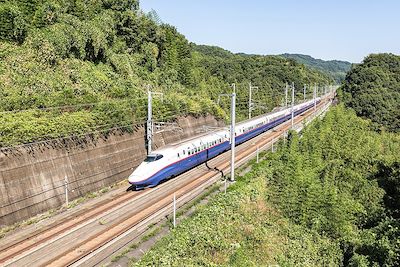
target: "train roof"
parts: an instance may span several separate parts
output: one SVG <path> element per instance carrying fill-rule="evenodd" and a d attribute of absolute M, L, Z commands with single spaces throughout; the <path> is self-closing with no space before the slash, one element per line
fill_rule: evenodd
<path fill-rule="evenodd" d="M 217 134 L 217 133 L 222 131 L 227 130 L 227 126 L 221 126 L 223 127 L 219 127 L 211 131 L 199 134 L 195 136 L 191 137 L 178 141 L 174 143 L 169 144 L 163 147 L 166 148 L 171 147 L 175 147 L 181 145 L 184 143 L 196 140 L 202 137 L 205 137 L 210 135 L 211 134 Z"/>
<path fill-rule="evenodd" d="M 211 134 L 216 134 L 221 131 L 228 130 L 228 126 L 223 126 L 214 129 L 208 132 L 198 134 L 198 135 L 190 137 L 164 146 L 160 148 L 155 150 L 154 152 L 166 150 L 173 148 L 175 148 L 185 143 L 192 141 L 194 141 L 200 138 L 208 136 Z M 236 126 L 239 126 L 264 117 L 284 110 L 289 108 L 285 108 L 281 107 L 273 110 L 271 112 L 257 116 L 249 120 L 243 121 L 236 124 Z M 311 100 L 300 103 L 296 105 L 299 105 L 304 104 L 310 101 Z"/>

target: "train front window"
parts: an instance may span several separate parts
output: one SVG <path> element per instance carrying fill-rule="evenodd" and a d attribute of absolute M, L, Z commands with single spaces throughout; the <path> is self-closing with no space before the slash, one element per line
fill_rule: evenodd
<path fill-rule="evenodd" d="M 164 156 L 160 154 L 155 154 L 157 155 L 148 155 L 144 161 L 145 162 L 153 162 L 158 160 L 162 158 Z"/>

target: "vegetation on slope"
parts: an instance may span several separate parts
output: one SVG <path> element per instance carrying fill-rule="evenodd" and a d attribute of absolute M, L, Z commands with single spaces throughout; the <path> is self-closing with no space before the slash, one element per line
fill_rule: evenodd
<path fill-rule="evenodd" d="M 281 105 L 283 99 L 285 83 L 294 83 L 296 90 L 296 99 L 303 99 L 303 87 L 305 83 L 311 84 L 328 85 L 333 81 L 323 73 L 307 67 L 292 60 L 288 60 L 278 56 L 266 56 L 239 54 L 235 54 L 218 47 L 192 44 L 193 49 L 200 55 L 199 65 L 209 74 L 229 84 L 236 82 L 239 88 L 238 93 L 238 102 L 243 104 L 239 108 L 239 112 L 247 110 L 249 82 L 258 87 L 253 96 L 261 105 L 270 108 Z M 312 98 L 312 91 L 308 90 L 307 97 Z M 259 113 L 266 110 L 257 110 Z"/>
<path fill-rule="evenodd" d="M 256 97 L 270 108 L 280 102 L 282 94 L 271 99 L 272 88 L 282 90 L 284 83 L 293 80 L 300 85 L 307 82 L 330 83 L 329 78 L 315 71 L 310 71 L 302 65 L 274 57 L 248 56 L 233 56 L 228 52 L 214 60 L 212 56 L 197 50 L 173 26 L 161 23 L 153 11 L 149 16 L 141 11 L 137 0 L 102 0 L 89 2 L 81 0 L 65 0 L 61 1 L 45 0 L 28 1 L 24 0 L 0 1 L 0 133 L 0 147 L 72 135 L 79 135 L 89 132 L 102 132 L 114 129 L 131 130 L 132 124 L 141 122 L 145 119 L 147 83 L 151 85 L 152 89 L 164 93 L 164 102 L 156 100 L 154 112 L 156 120 L 168 120 L 177 115 L 211 113 L 220 118 L 227 118 L 228 101 L 224 102 L 222 108 L 215 104 L 219 94 L 230 91 L 229 83 L 238 82 L 239 101 L 238 106 L 242 119 L 244 116 L 247 82 L 251 81 L 262 88 Z"/>
<path fill-rule="evenodd" d="M 287 54 L 282 54 L 283 57 L 295 60 L 299 63 L 321 71 L 327 74 L 334 79 L 336 83 L 340 83 L 344 80 L 347 73 L 351 68 L 352 64 L 346 61 L 332 60 L 325 61 L 320 59 L 316 59 L 308 55 L 296 54 L 289 54 L 285 53 Z"/>
<path fill-rule="evenodd" d="M 341 88 L 342 92 L 341 98 L 347 106 L 353 108 L 358 115 L 372 120 L 376 128 L 384 129 L 396 132 L 400 132 L 400 56 L 389 54 L 372 54 L 365 58 L 363 62 L 352 69 L 346 77 L 344 84 Z"/>
<path fill-rule="evenodd" d="M 400 181 L 399 177 L 400 149 L 400 136 L 392 133 L 378 133 L 370 130 L 370 123 L 356 116 L 354 112 L 341 105 L 330 110 L 323 120 L 314 122 L 306 128 L 301 138 L 292 132 L 285 144 L 281 143 L 280 147 L 276 153 L 269 153 L 261 163 L 253 165 L 252 171 L 239 179 L 237 183 L 231 187 L 227 195 L 221 194 L 209 205 L 174 229 L 171 234 L 162 240 L 135 265 L 141 266 L 152 265 L 167 265 L 178 266 L 183 265 L 262 266 L 273 264 L 285 266 L 400 266 L 400 229 L 399 204 Z"/>

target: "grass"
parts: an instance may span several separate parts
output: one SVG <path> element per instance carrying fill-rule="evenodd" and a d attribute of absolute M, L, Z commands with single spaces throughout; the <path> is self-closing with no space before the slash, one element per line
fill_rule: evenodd
<path fill-rule="evenodd" d="M 148 241 L 150 239 L 155 236 L 161 231 L 162 227 L 161 225 L 160 227 L 156 228 L 147 234 L 143 236 L 139 242 L 140 243 L 134 243 L 128 246 L 128 248 L 127 248 L 120 253 L 115 256 L 111 259 L 111 262 L 116 262 L 122 258 L 128 253 L 133 250 L 137 249 L 141 243 Z M 148 231 L 153 228 L 156 224 L 152 223 L 154 224 L 149 225 L 148 230 Z M 136 259 L 134 258 L 130 258 L 130 262 L 132 263 L 136 262 Z"/>
<path fill-rule="evenodd" d="M 130 263 L 131 266 L 181 266 L 183 261 L 188 266 L 196 265 L 249 266 L 266 266 L 281 263 L 304 263 L 308 262 L 312 265 L 319 265 L 318 255 L 325 250 L 334 251 L 334 246 L 321 237 L 313 233 L 309 233 L 298 227 L 293 225 L 287 220 L 273 207 L 267 202 L 265 195 L 268 190 L 265 184 L 265 177 L 254 176 L 254 170 L 242 177 L 238 176 L 237 181 L 226 194 L 218 194 L 210 200 L 209 204 L 197 209 L 197 213 L 184 221 L 168 235 L 160 240 L 139 262 Z M 301 255 L 305 247 L 309 254 Z M 323 245 L 319 245 L 320 240 Z"/>
<path fill-rule="evenodd" d="M 211 194 L 217 191 L 220 187 L 218 184 L 215 184 L 210 187 L 203 193 L 194 200 L 186 204 L 183 208 L 178 211 L 177 210 L 176 216 L 177 218 L 183 215 L 194 206 L 196 206 L 197 205 Z"/>
<path fill-rule="evenodd" d="M 127 249 L 126 249 L 119 254 L 115 256 L 111 259 L 111 262 L 116 262 L 127 254 L 130 250 L 129 248 Z"/>
<path fill-rule="evenodd" d="M 132 244 L 128 247 L 132 250 L 136 249 L 140 246 L 139 245 L 138 243 L 134 243 Z"/>
<path fill-rule="evenodd" d="M 19 222 L 13 224 L 8 226 L 2 227 L 0 230 L 0 239 L 2 238 L 8 233 L 19 228 L 37 223 L 43 220 L 51 217 L 58 210 L 54 209 L 52 209 L 46 212 L 35 216 L 26 220 Z"/>
<path fill-rule="evenodd" d="M 143 243 L 149 240 L 153 237 L 160 233 L 164 227 L 172 228 L 172 218 L 167 220 L 156 228 L 154 227 L 159 223 L 152 223 L 147 227 L 147 231 L 153 230 L 142 237 L 139 242 L 131 244 L 128 248 L 123 251 L 119 254 L 113 257 L 111 261 L 116 262 L 123 257 L 129 252 L 138 248 Z M 183 216 L 186 213 L 193 207 L 199 204 L 203 200 L 208 197 L 213 193 L 217 191 L 221 186 L 217 184 L 215 184 L 210 187 L 203 193 L 194 200 L 184 205 L 184 208 L 180 209 L 176 214 L 177 217 Z M 133 257 L 129 259 L 129 265 L 134 264 L 138 260 Z M 195 210 L 191 215 L 195 214 Z"/>
<path fill-rule="evenodd" d="M 155 229 L 150 232 L 141 238 L 141 242 L 145 242 L 149 240 L 151 238 L 155 236 L 161 231 L 161 227 L 159 227 Z"/>
<path fill-rule="evenodd" d="M 108 223 L 104 220 L 100 220 L 98 221 L 99 225 L 104 225 Z"/>

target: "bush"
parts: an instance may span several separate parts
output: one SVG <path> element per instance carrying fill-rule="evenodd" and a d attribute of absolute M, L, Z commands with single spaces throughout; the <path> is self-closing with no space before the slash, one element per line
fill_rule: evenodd
<path fill-rule="evenodd" d="M 15 41 L 19 43 L 23 42 L 27 32 L 27 25 L 25 21 L 25 18 L 18 6 L 11 2 L 0 2 L 0 40 Z"/>

